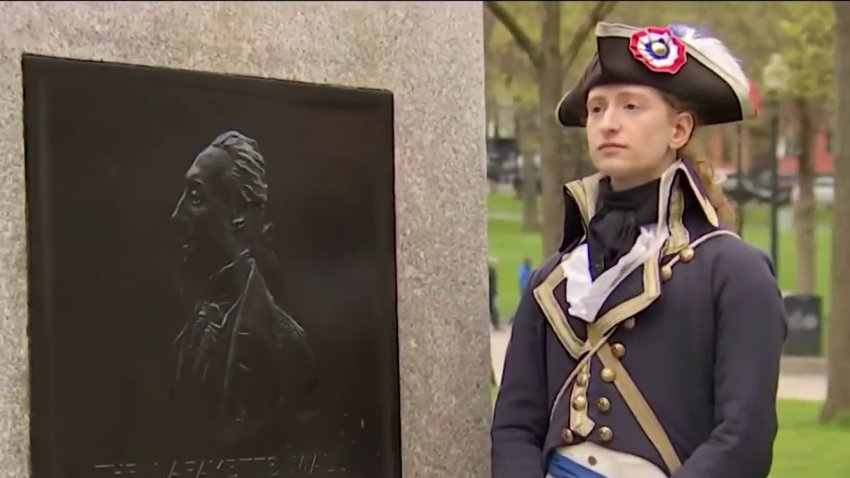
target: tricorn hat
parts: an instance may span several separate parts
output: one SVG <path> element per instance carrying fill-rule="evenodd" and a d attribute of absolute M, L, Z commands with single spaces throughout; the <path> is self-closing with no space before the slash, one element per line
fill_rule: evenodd
<path fill-rule="evenodd" d="M 587 95 L 593 87 L 604 84 L 637 84 L 652 87 L 672 95 L 692 107 L 701 124 L 719 124 L 751 119 L 757 116 L 759 105 L 758 94 L 738 63 L 721 41 L 715 38 L 700 35 L 695 28 L 682 25 L 673 25 L 666 27 L 637 27 L 620 24 L 601 22 L 596 27 L 597 51 L 583 76 L 575 87 L 565 95 L 558 105 L 556 115 L 562 125 L 570 127 L 583 126 Z"/>

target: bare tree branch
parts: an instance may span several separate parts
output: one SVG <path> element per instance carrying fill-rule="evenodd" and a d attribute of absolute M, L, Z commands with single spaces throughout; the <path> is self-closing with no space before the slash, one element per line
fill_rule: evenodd
<path fill-rule="evenodd" d="M 563 71 L 565 75 L 573 65 L 579 54 L 582 46 L 595 27 L 597 22 L 604 20 L 613 10 L 617 3 L 616 1 L 598 1 L 586 18 L 584 23 L 578 28 L 572 38 L 572 40 L 565 52 L 564 59 Z"/>
<path fill-rule="evenodd" d="M 542 67 L 542 59 L 539 50 L 533 43 L 526 33 L 522 29 L 514 17 L 498 1 L 485 1 L 485 4 L 490 11 L 510 33 L 520 48 L 525 51 L 536 70 L 540 71 Z"/>

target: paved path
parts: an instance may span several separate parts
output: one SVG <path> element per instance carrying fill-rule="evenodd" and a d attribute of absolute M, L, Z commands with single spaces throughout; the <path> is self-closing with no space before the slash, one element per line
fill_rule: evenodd
<path fill-rule="evenodd" d="M 780 377 L 778 394 L 779 398 L 784 398 L 821 401 L 825 399 L 827 385 L 827 381 L 823 371 L 823 367 L 816 364 L 808 364 L 812 359 L 792 359 L 783 359 L 783 372 Z M 504 328 L 498 331 L 491 331 L 491 357 L 497 382 L 501 381 L 502 370 L 506 348 L 510 337 L 510 328 Z"/>

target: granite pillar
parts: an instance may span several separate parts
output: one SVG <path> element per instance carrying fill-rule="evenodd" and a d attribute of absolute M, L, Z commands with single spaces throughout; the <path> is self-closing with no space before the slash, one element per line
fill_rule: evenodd
<path fill-rule="evenodd" d="M 489 351 L 486 284 L 484 106 L 484 78 L 481 3 L 397 2 L 264 2 L 260 3 L 130 2 L 1 2 L 4 26 L 0 33 L 0 191 L 0 306 L 3 320 L 0 341 L 0 476 L 24 477 L 29 475 L 27 296 L 27 265 L 21 65 L 22 53 L 188 69 L 391 90 L 395 97 L 395 135 L 399 336 L 401 377 L 402 456 L 404 477 L 489 477 Z"/>

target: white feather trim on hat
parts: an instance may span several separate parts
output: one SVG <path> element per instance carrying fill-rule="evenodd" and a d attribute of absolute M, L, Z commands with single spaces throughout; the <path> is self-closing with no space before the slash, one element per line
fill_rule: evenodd
<path fill-rule="evenodd" d="M 711 36 L 705 32 L 701 32 L 692 26 L 681 24 L 672 24 L 668 26 L 669 30 L 683 41 L 697 49 L 705 56 L 728 74 L 733 79 L 746 88 L 749 86 L 749 79 L 741 67 L 740 62 L 720 40 Z"/>

